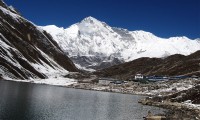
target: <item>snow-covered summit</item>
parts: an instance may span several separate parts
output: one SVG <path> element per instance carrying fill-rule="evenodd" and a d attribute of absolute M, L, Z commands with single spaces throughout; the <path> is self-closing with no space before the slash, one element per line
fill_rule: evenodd
<path fill-rule="evenodd" d="M 95 18 L 91 16 L 85 18 L 80 22 L 92 23 L 94 23 L 101 22 Z"/>
<path fill-rule="evenodd" d="M 106 63 L 112 63 L 110 62 L 117 59 L 119 60 L 117 63 L 130 61 L 142 57 L 164 57 L 175 54 L 179 54 L 188 55 L 200 49 L 200 43 L 198 39 L 192 40 L 186 37 L 180 37 L 162 38 L 158 37 L 151 33 L 140 30 L 136 31 L 129 31 L 126 29 L 121 28 L 111 27 L 104 22 L 102 22 L 90 16 L 84 19 L 80 22 L 72 25 L 68 28 L 65 29 L 54 26 L 47 26 L 41 27 L 45 30 L 53 36 L 53 37 L 64 51 L 66 51 L 76 64 L 80 64 L 81 66 L 88 67 L 100 66 Z M 106 64 L 106 67 L 110 65 Z"/>

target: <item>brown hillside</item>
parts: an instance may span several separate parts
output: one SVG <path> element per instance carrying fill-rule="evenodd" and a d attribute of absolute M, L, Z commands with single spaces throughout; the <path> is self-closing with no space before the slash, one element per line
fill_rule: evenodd
<path fill-rule="evenodd" d="M 140 58 L 133 61 L 118 65 L 113 66 L 109 68 L 103 69 L 96 72 L 96 74 L 97 74 L 104 77 L 113 77 L 123 79 L 127 79 L 133 76 L 138 73 L 140 73 L 146 75 L 164 75 L 168 76 L 181 75 L 192 75 L 190 74 L 200 75 L 200 51 L 198 51 L 188 56 L 178 55 L 180 54 L 173 55 L 168 57 L 164 59 L 158 58 Z"/>

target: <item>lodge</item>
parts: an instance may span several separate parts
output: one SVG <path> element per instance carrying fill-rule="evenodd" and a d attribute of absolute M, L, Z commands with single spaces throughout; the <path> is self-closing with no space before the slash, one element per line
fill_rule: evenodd
<path fill-rule="evenodd" d="M 161 81 L 174 80 L 189 79 L 197 80 L 200 79 L 200 77 L 195 75 L 189 76 L 182 75 L 176 76 L 161 76 L 163 75 L 157 76 L 158 75 L 150 76 L 145 76 L 141 74 L 136 74 L 134 77 L 134 79 L 130 79 L 130 80 L 135 81 L 145 81 L 143 80 L 155 82 L 156 81 Z"/>

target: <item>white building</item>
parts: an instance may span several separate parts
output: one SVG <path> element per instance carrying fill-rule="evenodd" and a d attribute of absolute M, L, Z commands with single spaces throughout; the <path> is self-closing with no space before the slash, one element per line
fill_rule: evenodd
<path fill-rule="evenodd" d="M 141 74 L 136 74 L 135 76 L 135 80 L 140 80 L 144 78 L 145 77 Z"/>

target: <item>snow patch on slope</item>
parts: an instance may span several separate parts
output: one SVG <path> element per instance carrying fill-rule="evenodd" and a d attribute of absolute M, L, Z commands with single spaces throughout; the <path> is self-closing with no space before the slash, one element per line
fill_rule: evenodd
<path fill-rule="evenodd" d="M 0 10 L 6 15 L 8 15 L 12 17 L 15 21 L 20 22 L 21 20 L 21 16 L 18 15 L 12 12 L 1 6 L 0 5 Z"/>
<path fill-rule="evenodd" d="M 50 62 L 53 67 L 53 68 L 44 62 L 43 61 L 39 61 L 43 64 L 37 64 L 39 63 L 35 64 L 31 63 L 33 67 L 39 71 L 44 74 L 49 78 L 56 78 L 62 76 L 63 76 L 69 73 L 68 71 L 63 68 L 59 65 L 47 55 L 39 49 L 37 47 L 38 52 L 39 50 L 42 55 L 43 56 Z"/>
<path fill-rule="evenodd" d="M 22 82 L 32 83 L 41 84 L 51 85 L 60 86 L 68 86 L 74 84 L 78 83 L 77 82 L 77 80 L 73 79 L 58 77 L 60 78 L 55 78 L 41 79 L 37 79 L 25 80 L 11 79 L 5 79 L 9 81 Z"/>
<path fill-rule="evenodd" d="M 20 51 L 14 48 L 9 45 L 11 43 L 0 33 L 0 51 L 0 57 L 1 57 L 7 61 L 9 63 L 18 68 L 26 73 L 31 74 L 32 78 L 29 79 L 35 78 L 36 79 L 37 79 L 36 75 L 35 75 L 30 71 L 27 70 L 21 66 L 19 62 L 15 59 L 11 53 L 11 51 L 15 52 L 18 56 L 19 57 L 28 63 L 35 68 L 35 69 L 49 78 L 56 78 L 60 76 L 64 76 L 64 75 L 68 74 L 68 71 L 63 68 L 59 65 L 52 59 L 47 55 L 39 49 L 37 47 L 37 49 L 42 55 L 43 56 L 47 59 L 52 66 L 50 66 L 41 60 L 40 59 L 40 63 L 33 63 L 28 61 L 20 52 Z M 8 69 L 3 66 L 0 65 L 0 72 L 2 76 L 2 78 L 7 79 L 18 79 L 12 73 L 8 72 Z M 1 51 L 1 49 L 3 50 L 5 51 Z M 17 72 L 18 74 L 18 71 L 14 71 Z M 21 77 L 23 78 L 22 75 Z M 5 41 L 7 42 L 4 42 Z"/>

